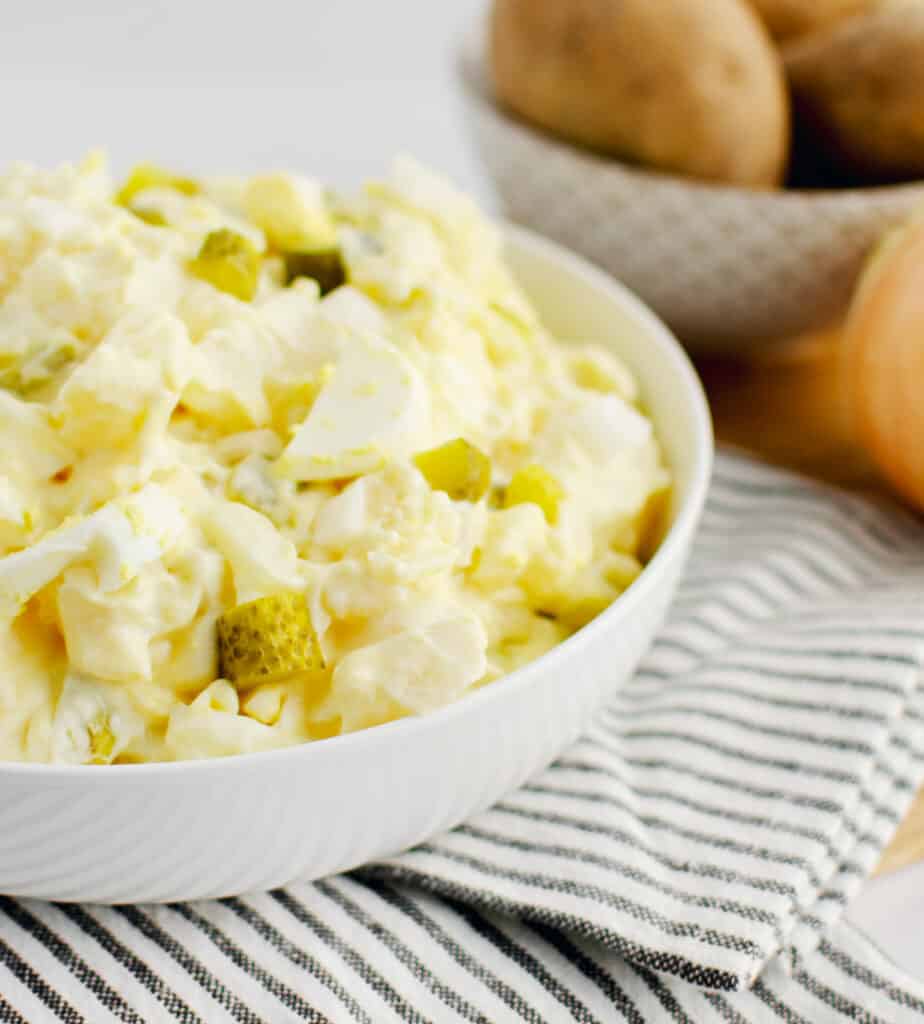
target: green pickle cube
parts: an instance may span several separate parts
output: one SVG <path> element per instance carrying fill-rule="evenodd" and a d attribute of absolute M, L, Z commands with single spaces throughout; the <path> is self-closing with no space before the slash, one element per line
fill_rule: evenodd
<path fill-rule="evenodd" d="M 149 163 L 142 163 L 133 168 L 125 182 L 113 200 L 119 205 L 129 207 L 134 197 L 140 192 L 153 187 L 169 188 L 188 196 L 197 194 L 200 190 L 198 183 L 192 179 L 179 176 Z"/>
<path fill-rule="evenodd" d="M 289 593 L 260 598 L 234 607 L 220 617 L 217 624 L 220 667 L 221 674 L 240 690 L 261 684 L 286 681 L 303 674 L 318 672 L 324 669 L 324 662 L 311 621 L 306 598 L 302 593 Z"/>
<path fill-rule="evenodd" d="M 111 763 L 115 745 L 115 737 L 111 729 L 109 718 L 105 714 L 101 714 L 89 724 L 88 729 L 90 753 L 90 764 L 104 764 Z"/>
<path fill-rule="evenodd" d="M 537 464 L 531 464 L 517 471 L 507 487 L 504 496 L 504 507 L 509 508 L 520 504 L 529 503 L 536 504 L 543 512 L 547 521 L 553 526 L 558 520 L 560 502 L 565 498 L 565 491 L 558 479 L 549 471 Z"/>
<path fill-rule="evenodd" d="M 198 255 L 189 265 L 189 272 L 219 289 L 243 301 L 251 301 L 256 291 L 261 263 L 261 255 L 249 239 L 230 229 L 224 228 L 208 233 Z"/>
<path fill-rule="evenodd" d="M 433 490 L 445 492 L 454 500 L 475 502 L 485 495 L 491 483 L 491 463 L 489 457 L 466 440 L 459 438 L 438 447 L 416 455 L 413 461 Z"/>
<path fill-rule="evenodd" d="M 287 285 L 300 276 L 316 280 L 323 296 L 346 283 L 346 270 L 339 250 L 335 248 L 329 248 L 310 251 L 283 251 L 283 256 Z"/>

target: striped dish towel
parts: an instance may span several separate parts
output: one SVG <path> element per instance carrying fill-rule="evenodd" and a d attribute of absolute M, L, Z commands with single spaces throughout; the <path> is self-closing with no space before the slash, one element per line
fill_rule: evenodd
<path fill-rule="evenodd" d="M 248 898 L 161 907 L 96 908 L 0 899 L 0 1021 L 268 1021 L 653 1021 L 822 1024 L 834 1020 L 899 1022 L 924 1020 L 924 986 L 906 977 L 841 920 L 845 906 L 873 867 L 924 777 L 924 688 L 919 685 L 924 649 L 924 526 L 893 508 L 821 487 L 728 453 L 721 455 L 694 557 L 669 620 L 636 678 L 613 697 L 585 739 L 519 791 L 448 835 L 350 876 Z"/>

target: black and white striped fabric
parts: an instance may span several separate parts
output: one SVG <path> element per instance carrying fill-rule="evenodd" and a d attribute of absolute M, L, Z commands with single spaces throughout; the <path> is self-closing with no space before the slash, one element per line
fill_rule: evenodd
<path fill-rule="evenodd" d="M 450 834 L 353 875 L 261 896 L 167 907 L 95 908 L 0 899 L 0 1023 L 41 1021 L 402 1021 L 754 1022 L 917 1021 L 924 1019 L 924 986 L 906 977 L 840 919 L 852 895 L 874 866 L 924 776 L 924 620 L 919 611 L 924 582 L 924 527 L 902 513 L 723 453 L 691 565 L 669 621 L 636 679 L 614 697 L 585 739 L 524 788 Z"/>

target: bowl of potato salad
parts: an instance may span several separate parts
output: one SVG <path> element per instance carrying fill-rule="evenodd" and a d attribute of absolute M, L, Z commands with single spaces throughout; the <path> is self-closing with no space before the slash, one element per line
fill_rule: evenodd
<path fill-rule="evenodd" d="M 666 611 L 701 509 L 712 455 L 708 413 L 695 374 L 665 327 L 618 284 L 551 243 L 492 223 L 442 178 L 405 157 L 357 194 L 345 195 L 297 173 L 193 178 L 150 163 L 113 182 L 103 156 L 50 170 L 15 163 L 0 182 L 0 891 L 42 898 L 106 901 L 169 900 L 228 895 L 329 874 L 408 847 L 493 802 L 573 742 L 608 693 L 632 672 Z"/>

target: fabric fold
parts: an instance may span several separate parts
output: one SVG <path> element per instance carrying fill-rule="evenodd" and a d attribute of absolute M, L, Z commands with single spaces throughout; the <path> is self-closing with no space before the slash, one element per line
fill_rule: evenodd
<path fill-rule="evenodd" d="M 911 802 L 923 773 L 919 755 L 924 628 L 914 598 L 924 587 L 924 528 L 909 516 L 725 453 L 720 457 L 696 549 L 670 618 L 634 680 L 614 694 L 586 737 L 535 780 L 453 832 L 371 869 L 371 873 L 592 938 L 637 964 L 713 990 L 749 988 L 776 955 L 809 954 L 872 868 Z"/>

